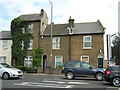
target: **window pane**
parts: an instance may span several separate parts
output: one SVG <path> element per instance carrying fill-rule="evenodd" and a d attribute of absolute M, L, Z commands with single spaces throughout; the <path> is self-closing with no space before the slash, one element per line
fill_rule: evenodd
<path fill-rule="evenodd" d="M 32 67 L 32 60 L 33 62 L 32 56 L 27 56 L 24 61 L 24 66 L 31 67 Z"/>
<path fill-rule="evenodd" d="M 83 63 L 82 64 L 82 68 L 89 68 L 91 66 L 89 64 Z"/>
<path fill-rule="evenodd" d="M 63 65 L 62 64 L 62 62 L 56 62 L 56 67 L 59 66 Z"/>
<path fill-rule="evenodd" d="M 84 42 L 84 47 L 91 47 L 91 42 Z"/>
<path fill-rule="evenodd" d="M 33 42 L 33 40 L 30 40 L 29 45 L 29 46 L 28 50 L 32 50 Z"/>
<path fill-rule="evenodd" d="M 87 62 L 89 62 L 88 57 L 82 57 L 82 61 Z"/>
<path fill-rule="evenodd" d="M 91 42 L 91 36 L 84 36 L 84 42 Z"/>
<path fill-rule="evenodd" d="M 75 63 L 75 67 L 78 68 L 80 67 L 80 63 Z"/>
<path fill-rule="evenodd" d="M 56 67 L 60 65 L 62 65 L 62 56 L 57 56 L 55 57 L 56 63 Z"/>
<path fill-rule="evenodd" d="M 29 32 L 32 33 L 33 33 L 33 24 L 31 24 L 27 27 L 29 28 Z"/>

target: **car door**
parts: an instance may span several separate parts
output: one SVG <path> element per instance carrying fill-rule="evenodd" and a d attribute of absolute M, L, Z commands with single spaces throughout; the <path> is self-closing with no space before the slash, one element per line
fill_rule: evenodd
<path fill-rule="evenodd" d="M 76 76 L 80 76 L 82 72 L 81 73 L 82 69 L 81 66 L 81 62 L 78 62 L 74 63 L 74 72 Z"/>
<path fill-rule="evenodd" d="M 81 63 L 81 67 L 82 69 L 81 74 L 86 76 L 90 75 L 94 75 L 92 74 L 94 73 L 92 68 L 91 67 L 88 63 Z"/>

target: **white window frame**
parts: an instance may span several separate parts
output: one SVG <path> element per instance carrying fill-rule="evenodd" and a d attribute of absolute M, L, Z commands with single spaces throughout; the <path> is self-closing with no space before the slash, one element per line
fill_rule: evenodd
<path fill-rule="evenodd" d="M 83 36 L 83 49 L 92 49 L 92 36 L 87 36 Z M 85 47 L 85 43 L 88 42 L 86 43 L 91 43 L 91 46 L 89 47 Z M 84 39 L 89 37 L 90 39 L 90 41 L 87 41 Z"/>
<path fill-rule="evenodd" d="M 33 57 L 31 56 L 26 56 L 24 60 L 24 67 L 25 65 L 25 61 L 29 61 L 27 62 L 31 61 L 32 60 L 33 62 Z M 28 66 L 25 67 L 33 67 L 29 65 L 30 64 L 28 63 Z"/>
<path fill-rule="evenodd" d="M 3 50 L 7 50 L 8 48 L 8 41 L 7 40 L 3 40 Z"/>
<path fill-rule="evenodd" d="M 23 33 L 25 33 L 25 28 L 21 28 Z"/>
<path fill-rule="evenodd" d="M 55 56 L 55 69 L 56 67 L 57 57 L 61 57 L 61 62 L 63 66 L 63 56 Z"/>
<path fill-rule="evenodd" d="M 33 33 L 33 26 L 34 28 L 33 24 L 29 24 L 28 27 L 29 33 Z"/>
<path fill-rule="evenodd" d="M 30 40 L 28 50 L 32 50 L 33 48 L 33 40 Z"/>
<path fill-rule="evenodd" d="M 23 51 L 24 47 L 24 41 L 21 41 L 21 48 Z"/>
<path fill-rule="evenodd" d="M 60 42 L 60 37 L 53 37 L 52 42 L 52 49 L 56 49 L 60 49 Z M 58 39 L 58 42 L 54 42 L 57 40 L 54 39 Z M 56 44 L 57 45 L 59 46 L 58 48 L 57 48 Z"/>
<path fill-rule="evenodd" d="M 81 56 L 81 60 L 82 62 L 82 58 L 88 58 L 88 64 L 89 62 L 89 56 Z"/>

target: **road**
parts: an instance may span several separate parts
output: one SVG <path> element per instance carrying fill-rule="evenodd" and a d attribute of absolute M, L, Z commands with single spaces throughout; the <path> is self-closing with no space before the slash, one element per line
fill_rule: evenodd
<path fill-rule="evenodd" d="M 90 88 L 99 89 L 100 87 L 100 90 L 104 89 L 106 90 L 106 89 L 110 90 L 108 89 L 113 90 L 119 90 L 117 89 L 119 88 L 115 87 L 109 83 L 104 81 L 96 81 L 95 78 L 89 77 L 90 78 L 86 77 L 78 77 L 73 80 L 68 80 L 62 75 L 45 74 L 29 74 L 25 73 L 22 75 L 24 76 L 19 79 L 16 79 L 2 80 L 2 88 L 86 88 L 86 89 Z"/>

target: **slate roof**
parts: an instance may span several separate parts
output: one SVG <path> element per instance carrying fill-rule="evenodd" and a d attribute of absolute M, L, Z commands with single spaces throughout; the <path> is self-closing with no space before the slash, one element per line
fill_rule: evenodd
<path fill-rule="evenodd" d="M 84 34 L 100 34 L 98 33 L 104 34 L 104 29 L 105 29 L 99 21 L 95 22 L 91 22 L 85 23 L 75 23 L 74 25 L 73 34 L 71 35 Z M 68 25 L 69 24 L 55 24 L 54 26 L 53 24 L 53 29 L 52 34 L 55 35 L 69 35 L 69 30 L 67 29 Z M 44 33 L 45 36 L 49 35 L 47 36 L 49 36 L 51 32 L 51 27 L 52 26 L 48 25 L 45 30 Z"/>
<path fill-rule="evenodd" d="M 12 39 L 11 32 L 12 31 L 1 31 L 0 34 L 0 40 L 11 40 Z"/>
<path fill-rule="evenodd" d="M 41 20 L 41 18 L 40 14 L 27 14 L 25 15 L 21 15 L 20 18 L 25 20 L 26 21 L 37 21 Z"/>

